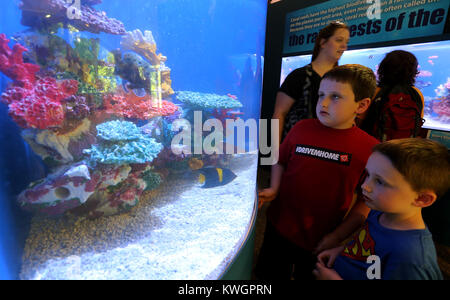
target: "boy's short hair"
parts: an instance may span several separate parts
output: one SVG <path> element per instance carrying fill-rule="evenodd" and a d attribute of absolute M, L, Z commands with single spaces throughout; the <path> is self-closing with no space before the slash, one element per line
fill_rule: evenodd
<path fill-rule="evenodd" d="M 377 145 L 373 149 L 374 152 L 378 152 L 386 156 L 397 170 L 402 174 L 405 179 L 411 186 L 415 192 L 430 190 L 434 191 L 438 197 L 443 196 L 450 187 L 450 156 L 446 147 L 439 143 L 428 139 L 416 138 L 406 138 L 404 139 L 395 139 L 387 141 Z"/>
<path fill-rule="evenodd" d="M 376 88 L 376 78 L 374 72 L 369 68 L 362 65 L 356 64 L 347 64 L 345 65 L 337 66 L 332 69 L 324 74 L 322 80 L 327 79 L 332 80 L 343 83 L 348 83 L 351 85 L 353 92 L 355 96 L 355 102 L 359 101 L 366 98 L 371 98 L 374 96 Z"/>

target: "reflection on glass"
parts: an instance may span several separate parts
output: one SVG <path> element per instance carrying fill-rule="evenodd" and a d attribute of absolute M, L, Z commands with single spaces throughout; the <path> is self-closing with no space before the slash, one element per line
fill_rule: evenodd
<path fill-rule="evenodd" d="M 425 104 L 424 110 L 425 128 L 450 131 L 450 59 L 447 57 L 450 50 L 450 41 L 435 42 L 386 47 L 346 51 L 340 60 L 338 64 L 356 63 L 364 65 L 371 68 L 376 73 L 379 64 L 386 54 L 394 50 L 404 50 L 413 53 L 416 57 L 419 63 L 419 73 L 416 79 L 415 86 L 420 89 L 424 96 Z M 288 57 L 283 58 L 280 85 L 289 73 L 294 69 L 309 63 L 311 59 L 311 55 L 304 55 L 300 56 Z"/>

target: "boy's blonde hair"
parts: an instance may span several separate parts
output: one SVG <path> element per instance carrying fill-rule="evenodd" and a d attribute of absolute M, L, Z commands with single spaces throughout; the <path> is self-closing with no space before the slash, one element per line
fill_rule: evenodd
<path fill-rule="evenodd" d="M 359 101 L 366 98 L 373 98 L 376 88 L 376 78 L 374 72 L 369 68 L 362 65 L 356 64 L 347 64 L 345 65 L 337 66 L 332 69 L 324 74 L 322 80 L 326 79 L 333 80 L 337 82 L 345 83 L 349 83 L 351 85 L 353 92 L 355 96 L 355 102 Z"/>
<path fill-rule="evenodd" d="M 431 140 L 419 138 L 406 138 L 404 139 L 395 139 L 376 145 L 373 149 L 374 152 L 378 152 L 386 156 L 397 170 L 403 175 L 406 180 L 417 193 L 425 190 L 431 190 L 435 192 L 438 197 L 443 196 L 450 187 L 450 156 L 446 147 L 439 143 Z"/>

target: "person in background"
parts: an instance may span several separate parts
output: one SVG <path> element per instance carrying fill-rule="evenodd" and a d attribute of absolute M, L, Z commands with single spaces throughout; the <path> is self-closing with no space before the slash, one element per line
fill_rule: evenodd
<path fill-rule="evenodd" d="M 337 65 L 340 58 L 346 49 L 349 41 L 349 28 L 344 23 L 338 22 L 333 22 L 320 30 L 315 42 L 311 63 L 303 67 L 294 70 L 286 77 L 277 94 L 274 112 L 272 119 L 279 119 L 279 144 L 289 131 L 299 120 L 316 117 L 315 109 L 317 101 L 317 93 L 321 78 L 325 73 Z"/>
<path fill-rule="evenodd" d="M 361 65 L 344 65 L 336 67 L 324 74 L 319 89 L 316 111 L 318 119 L 302 120 L 295 125 L 285 138 L 280 148 L 278 164 L 272 165 L 271 182 L 270 187 L 259 192 L 259 208 L 266 202 L 271 202 L 267 212 L 267 222 L 263 243 L 255 270 L 256 277 L 260 279 L 314 279 L 312 272 L 317 259 L 314 253 L 337 246 L 351 233 L 364 223 L 369 210 L 362 201 L 354 201 L 356 188 L 362 182 L 365 165 L 377 140 L 355 126 L 355 117 L 367 109 L 376 87 L 375 75 L 372 70 Z"/>
<path fill-rule="evenodd" d="M 424 98 L 421 92 L 414 85 L 416 77 L 418 73 L 418 62 L 416 58 L 412 53 L 401 50 L 396 50 L 386 54 L 385 58 L 381 62 L 378 68 L 378 87 L 371 104 L 366 113 L 360 116 L 358 121 L 360 128 L 381 141 L 400 138 L 415 137 L 421 135 L 421 127 L 423 123 Z"/>
<path fill-rule="evenodd" d="M 419 138 L 407 138 L 405 139 L 395 139 L 376 145 L 367 163 L 366 169 L 368 174 L 362 186 L 365 203 L 372 209 L 366 222 L 346 245 L 323 251 L 318 256 L 318 260 L 314 274 L 319 279 L 386 279 L 414 280 L 429 279 L 443 279 L 437 263 L 436 252 L 431 235 L 422 217 L 422 208 L 429 207 L 450 188 L 450 157 L 446 147 L 437 142 Z"/>

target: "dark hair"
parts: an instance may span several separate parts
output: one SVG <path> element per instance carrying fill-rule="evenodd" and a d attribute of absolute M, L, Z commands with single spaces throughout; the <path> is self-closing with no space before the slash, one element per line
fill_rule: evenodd
<path fill-rule="evenodd" d="M 349 28 L 346 24 L 341 22 L 335 21 L 336 22 L 332 22 L 325 27 L 320 30 L 317 37 L 316 37 L 312 55 L 312 57 L 311 61 L 314 61 L 318 56 L 321 50 L 321 41 L 325 39 L 325 43 L 331 36 L 333 36 L 336 30 L 341 28 L 349 30 Z"/>
<path fill-rule="evenodd" d="M 411 53 L 406 51 L 400 50 L 394 50 L 394 51 L 387 53 L 383 60 L 381 62 L 378 69 L 378 84 L 380 87 L 385 86 L 392 86 L 400 84 L 414 85 L 416 77 L 418 73 L 418 62 L 415 56 Z"/>
<path fill-rule="evenodd" d="M 362 65 L 356 64 L 347 64 L 345 65 L 337 66 L 332 69 L 324 74 L 321 80 L 327 79 L 331 79 L 340 82 L 345 83 L 349 83 L 355 96 L 355 103 L 365 98 L 372 98 L 375 92 L 376 88 L 376 78 L 374 72 L 369 68 Z"/>
<path fill-rule="evenodd" d="M 443 196 L 450 187 L 450 156 L 446 147 L 439 143 L 428 139 L 418 138 L 406 138 L 404 139 L 395 139 L 387 141 L 377 145 L 373 149 L 374 152 L 378 152 L 386 156 L 412 187 L 414 191 L 419 192 L 428 189 L 434 191 L 438 197 Z"/>

